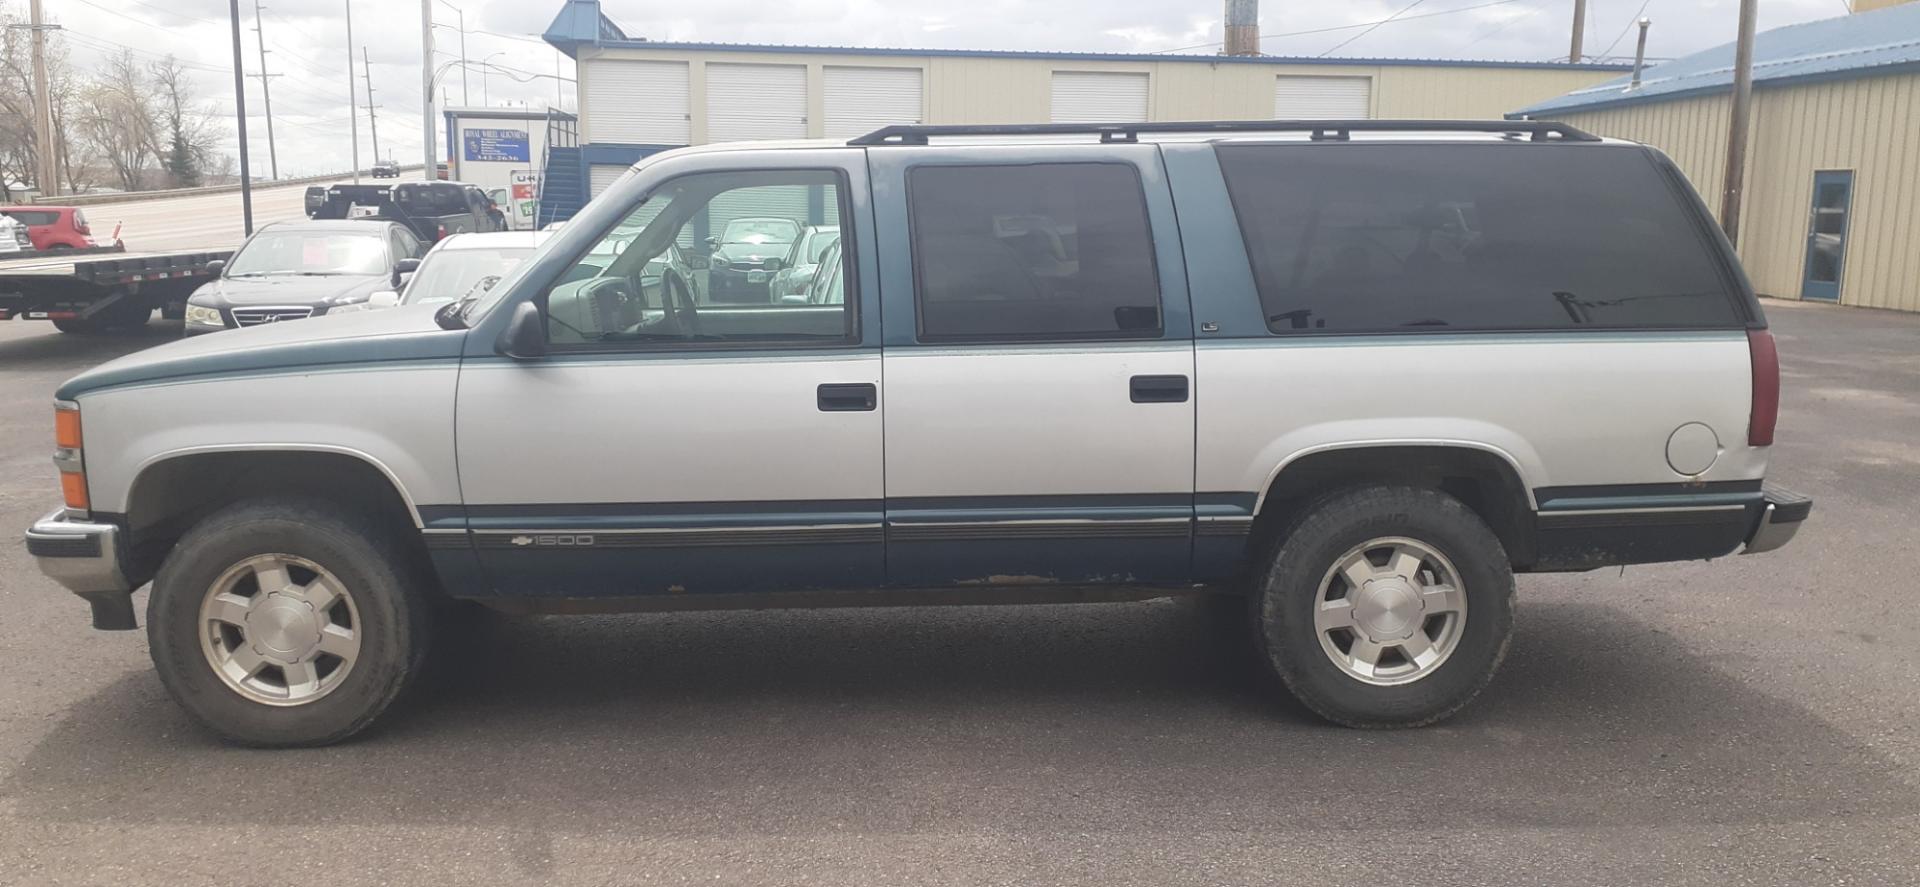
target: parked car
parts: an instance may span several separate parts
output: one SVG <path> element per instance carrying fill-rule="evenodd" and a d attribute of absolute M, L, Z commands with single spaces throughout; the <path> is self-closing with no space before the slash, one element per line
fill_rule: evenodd
<path fill-rule="evenodd" d="M 422 245 L 406 226 L 391 222 L 354 220 L 273 223 L 258 229 L 228 260 L 214 267 L 219 277 L 196 290 L 187 300 L 184 329 L 185 336 L 308 318 L 366 302 L 375 292 L 397 288 L 418 266 Z"/>
<path fill-rule="evenodd" d="M 24 225 L 36 250 L 47 251 L 90 248 L 95 245 L 91 238 L 91 230 L 83 211 L 79 207 L 34 205 L 26 206 L 0 207 L 0 214 L 10 217 Z"/>
<path fill-rule="evenodd" d="M 8 215 L 0 215 L 0 256 L 17 256 L 35 251 L 27 225 Z"/>
<path fill-rule="evenodd" d="M 1781 382 L 1773 335 L 1731 248 L 1675 166 L 1656 150 L 1541 121 L 1205 124 L 1207 139 L 1153 140 L 1183 123 L 1061 127 L 892 127 L 835 148 L 702 146 L 649 156 L 495 287 L 425 311 L 374 312 L 153 347 L 80 374 L 55 392 L 55 440 L 65 502 L 27 533 L 41 569 L 90 601 L 97 628 L 134 628 L 131 591 L 150 581 L 146 635 L 161 682 L 189 714 L 219 734 L 253 745 L 321 745 L 363 730 L 411 683 L 445 598 L 516 613 L 973 602 L 1018 603 L 1198 596 L 1238 622 L 1259 666 L 1325 719 L 1359 728 L 1429 725 L 1462 709 L 1492 678 L 1512 638 L 1515 575 L 1759 553 L 1787 544 L 1812 502 L 1766 482 Z M 692 242 L 715 209 L 769 219 L 803 187 L 837 209 L 842 241 L 807 303 L 721 303 L 645 279 L 675 244 Z"/>
<path fill-rule="evenodd" d="M 481 292 L 530 257 L 547 235 L 539 232 L 491 232 L 453 235 L 435 243 L 421 259 L 418 267 L 398 290 L 375 291 L 367 301 L 333 308 L 334 314 L 391 307 L 401 304 L 433 304 L 453 301 L 476 292 Z"/>
<path fill-rule="evenodd" d="M 770 301 L 769 286 L 773 274 L 783 268 L 786 254 L 800 233 L 800 223 L 788 218 L 760 217 L 741 217 L 728 221 L 720 234 L 707 239 L 710 250 L 708 278 L 711 296 L 715 302 L 766 303 Z"/>
<path fill-rule="evenodd" d="M 400 174 L 400 167 L 397 161 L 389 159 L 375 161 L 370 170 L 371 178 L 398 178 Z"/>
<path fill-rule="evenodd" d="M 837 244 L 839 236 L 839 226 L 819 225 L 805 225 L 783 261 L 784 267 L 775 272 L 769 283 L 771 300 L 778 301 L 791 297 L 798 298 L 806 294 L 816 270 L 823 260 L 823 255 Z"/>

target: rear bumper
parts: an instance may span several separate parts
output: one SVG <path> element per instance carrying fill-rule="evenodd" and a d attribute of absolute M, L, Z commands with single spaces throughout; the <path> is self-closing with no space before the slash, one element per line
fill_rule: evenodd
<path fill-rule="evenodd" d="M 1767 485 L 1763 490 L 1765 502 L 1760 518 L 1747 540 L 1741 554 L 1762 553 L 1779 549 L 1792 540 L 1810 513 L 1812 505 L 1811 498 L 1774 485 Z"/>
<path fill-rule="evenodd" d="M 130 595 L 132 585 L 121 567 L 121 529 L 113 524 L 71 519 L 63 508 L 50 513 L 32 525 L 25 534 L 26 547 L 44 574 L 87 600 L 92 607 L 95 628 L 119 630 L 135 628 Z"/>

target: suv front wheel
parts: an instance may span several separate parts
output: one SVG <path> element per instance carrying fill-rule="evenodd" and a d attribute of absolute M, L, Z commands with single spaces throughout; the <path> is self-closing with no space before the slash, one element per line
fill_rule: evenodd
<path fill-rule="evenodd" d="M 277 747 L 322 745 L 342 740 L 364 729 L 398 696 L 417 669 L 426 646 L 429 623 L 421 572 L 380 521 L 368 520 L 327 503 L 271 500 L 240 503 L 209 516 L 180 539 L 156 576 L 147 609 L 151 654 L 164 686 L 194 718 L 216 733 L 242 744 Z"/>
<path fill-rule="evenodd" d="M 1363 728 L 1413 727 L 1434 723 L 1459 711 L 1491 680 L 1507 649 L 1512 630 L 1514 582 L 1507 556 L 1498 538 L 1475 512 L 1453 497 L 1425 488 L 1380 486 L 1338 492 L 1310 506 L 1283 536 L 1258 584 L 1257 637 L 1266 661 L 1291 693 L 1311 710 L 1336 723 Z"/>

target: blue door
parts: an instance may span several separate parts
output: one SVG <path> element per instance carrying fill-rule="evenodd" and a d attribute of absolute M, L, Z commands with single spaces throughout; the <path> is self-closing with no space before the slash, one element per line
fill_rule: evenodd
<path fill-rule="evenodd" d="M 1848 227 L 1853 171 L 1821 171 L 1815 173 L 1802 292 L 1802 298 L 1829 301 L 1839 301 Z"/>

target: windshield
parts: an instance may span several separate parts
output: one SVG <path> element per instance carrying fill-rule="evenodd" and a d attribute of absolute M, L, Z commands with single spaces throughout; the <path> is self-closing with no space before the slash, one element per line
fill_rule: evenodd
<path fill-rule="evenodd" d="M 234 255 L 225 273 L 229 278 L 279 274 L 322 275 L 376 275 L 388 272 L 388 260 L 383 227 L 371 225 L 366 233 L 335 231 L 266 231 L 255 236 Z"/>
<path fill-rule="evenodd" d="M 794 264 L 817 264 L 823 261 L 824 257 L 831 248 L 838 243 L 839 234 L 837 229 L 813 229 L 797 246 L 792 258 Z"/>
<path fill-rule="evenodd" d="M 735 219 L 727 224 L 722 239 L 723 243 L 737 243 L 746 244 L 791 243 L 798 234 L 798 224 L 786 219 L 756 218 L 752 219 Z"/>
<path fill-rule="evenodd" d="M 486 277 L 502 277 L 534 253 L 532 246 L 477 249 L 447 249 L 431 253 L 408 283 L 403 294 L 402 304 L 427 304 L 451 301 L 469 294 L 475 285 Z"/>

